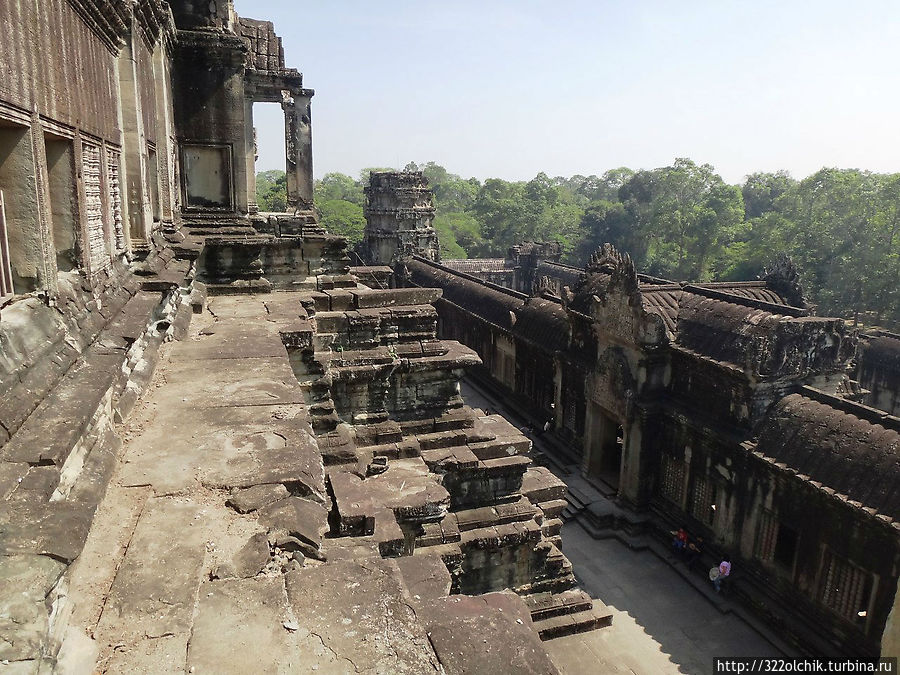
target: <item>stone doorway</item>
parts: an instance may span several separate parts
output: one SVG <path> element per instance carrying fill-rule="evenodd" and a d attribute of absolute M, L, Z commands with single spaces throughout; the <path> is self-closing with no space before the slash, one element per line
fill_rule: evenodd
<path fill-rule="evenodd" d="M 251 105 L 254 145 L 252 184 L 255 188 L 249 196 L 251 204 L 251 212 L 288 212 L 286 162 L 285 114 L 280 103 L 270 102 L 255 102 Z M 261 177 L 261 184 L 256 183 L 258 177 Z M 261 204 L 259 199 L 260 196 L 264 197 Z"/>
<path fill-rule="evenodd" d="M 591 403 L 591 426 L 589 436 L 589 446 L 585 471 L 587 477 L 601 480 L 614 488 L 619 489 L 624 444 L 625 440 L 623 426 L 614 418 L 596 403 Z"/>

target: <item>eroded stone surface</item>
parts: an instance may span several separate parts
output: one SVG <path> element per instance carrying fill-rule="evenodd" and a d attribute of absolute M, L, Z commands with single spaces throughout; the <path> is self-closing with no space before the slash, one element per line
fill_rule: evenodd
<path fill-rule="evenodd" d="M 287 489 L 281 484 L 264 484 L 234 491 L 226 503 L 240 513 L 245 514 L 259 509 L 289 496 Z"/>
<path fill-rule="evenodd" d="M 372 559 L 363 561 L 340 561 L 316 568 L 292 571 L 285 577 L 289 601 L 299 626 L 320 638 L 325 647 L 350 661 L 353 670 L 364 672 L 419 673 L 439 672 L 439 664 L 424 630 L 417 617 L 403 588 L 399 570 L 390 561 Z"/>
<path fill-rule="evenodd" d="M 138 523 L 134 536 L 110 591 L 100 625 L 109 640 L 114 634 L 120 640 L 135 641 L 145 637 L 155 638 L 189 632 L 197 589 L 197 582 L 203 565 L 207 545 L 201 521 L 203 514 L 197 505 L 165 499 L 151 499 Z"/>
<path fill-rule="evenodd" d="M 269 528 L 269 532 L 282 532 L 299 539 L 318 549 L 321 543 L 322 536 L 328 531 L 328 514 L 322 506 L 309 500 L 295 497 L 288 497 L 265 507 L 259 511 L 259 522 Z"/>

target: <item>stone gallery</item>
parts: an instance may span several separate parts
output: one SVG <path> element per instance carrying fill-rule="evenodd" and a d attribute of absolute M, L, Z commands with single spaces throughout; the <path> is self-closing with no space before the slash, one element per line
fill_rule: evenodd
<path fill-rule="evenodd" d="M 744 572 L 734 583 L 735 595 L 804 650 L 867 656 L 896 652 L 898 630 L 892 618 L 900 557 L 898 487 L 900 338 L 887 332 L 864 335 L 807 307 L 791 261 L 777 260 L 761 282 L 693 285 L 639 275 L 627 254 L 606 246 L 582 270 L 562 265 L 557 244 L 523 242 L 503 260 L 440 261 L 431 192 L 419 173 L 374 173 L 367 188 L 367 233 L 353 267 L 346 241 L 320 228 L 313 207 L 311 91 L 286 59 L 272 23 L 239 17 L 228 0 L 15 0 L 0 3 L 0 593 L 0 660 L 3 672 L 379 672 L 383 673 L 558 672 L 546 642 L 574 633 L 609 630 L 613 612 L 579 587 L 560 534 L 565 515 L 665 539 L 680 522 L 705 535 L 710 557 L 728 551 Z M 587 479 L 612 486 L 621 511 L 580 513 L 528 437 L 500 414 L 466 404 L 459 383 L 467 373 L 503 391 L 568 445 Z M 259 213 L 255 196 L 253 104 L 277 102 L 284 112 L 288 213 Z"/>

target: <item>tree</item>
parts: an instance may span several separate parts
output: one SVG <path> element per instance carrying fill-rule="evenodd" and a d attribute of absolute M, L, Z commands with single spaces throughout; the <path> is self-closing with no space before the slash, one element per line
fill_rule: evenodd
<path fill-rule="evenodd" d="M 316 205 L 320 225 L 329 233 L 347 237 L 350 248 L 363 239 L 366 221 L 364 216 L 363 209 L 360 205 L 344 200 L 335 199 L 326 201 Z"/>
<path fill-rule="evenodd" d="M 582 238 L 577 247 L 577 255 L 580 260 L 586 260 L 594 251 L 605 243 L 612 243 L 621 251 L 626 251 L 633 256 L 643 258 L 645 254 L 643 237 L 636 236 L 635 223 L 632 215 L 621 202 L 601 200 L 591 204 L 585 211 L 580 222 Z"/>
<path fill-rule="evenodd" d="M 796 181 L 785 171 L 780 171 L 773 173 L 758 172 L 748 175 L 741 189 L 745 208 L 745 219 L 748 220 L 759 217 L 766 213 L 774 210 L 777 199 L 795 185 Z"/>
<path fill-rule="evenodd" d="M 287 212 L 286 175 L 284 171 L 276 170 L 268 170 L 257 174 L 256 193 L 256 200 L 259 210 L 263 212 Z"/>
<path fill-rule="evenodd" d="M 672 166 L 636 173 L 620 188 L 619 194 L 636 225 L 638 233 L 648 241 L 646 259 L 636 258 L 651 274 L 686 280 L 703 280 L 709 278 L 717 258 L 722 255 L 743 218 L 743 204 L 740 189 L 727 185 L 709 164 L 698 165 L 688 158 L 678 158 Z"/>
<path fill-rule="evenodd" d="M 479 224 L 471 214 L 460 212 L 453 213 L 437 214 L 434 220 L 434 226 L 438 234 L 442 248 L 445 244 L 444 239 L 452 240 L 461 249 L 462 254 L 449 243 L 447 244 L 448 250 L 445 257 L 456 258 L 479 257 L 484 250 L 484 245 Z"/>
<path fill-rule="evenodd" d="M 328 173 L 321 179 L 315 182 L 314 200 L 316 203 L 334 200 L 342 200 L 363 206 L 364 202 L 363 186 L 360 182 L 347 175 L 340 173 Z"/>

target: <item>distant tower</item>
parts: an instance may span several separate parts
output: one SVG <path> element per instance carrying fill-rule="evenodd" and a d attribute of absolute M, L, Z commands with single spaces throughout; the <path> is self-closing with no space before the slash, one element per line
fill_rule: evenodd
<path fill-rule="evenodd" d="M 372 172 L 366 192 L 366 208 L 365 251 L 369 264 L 391 265 L 402 256 L 416 254 L 434 261 L 440 261 L 439 247 L 436 233 L 432 225 L 435 209 L 433 203 L 433 193 L 429 188 L 422 172 Z"/>

